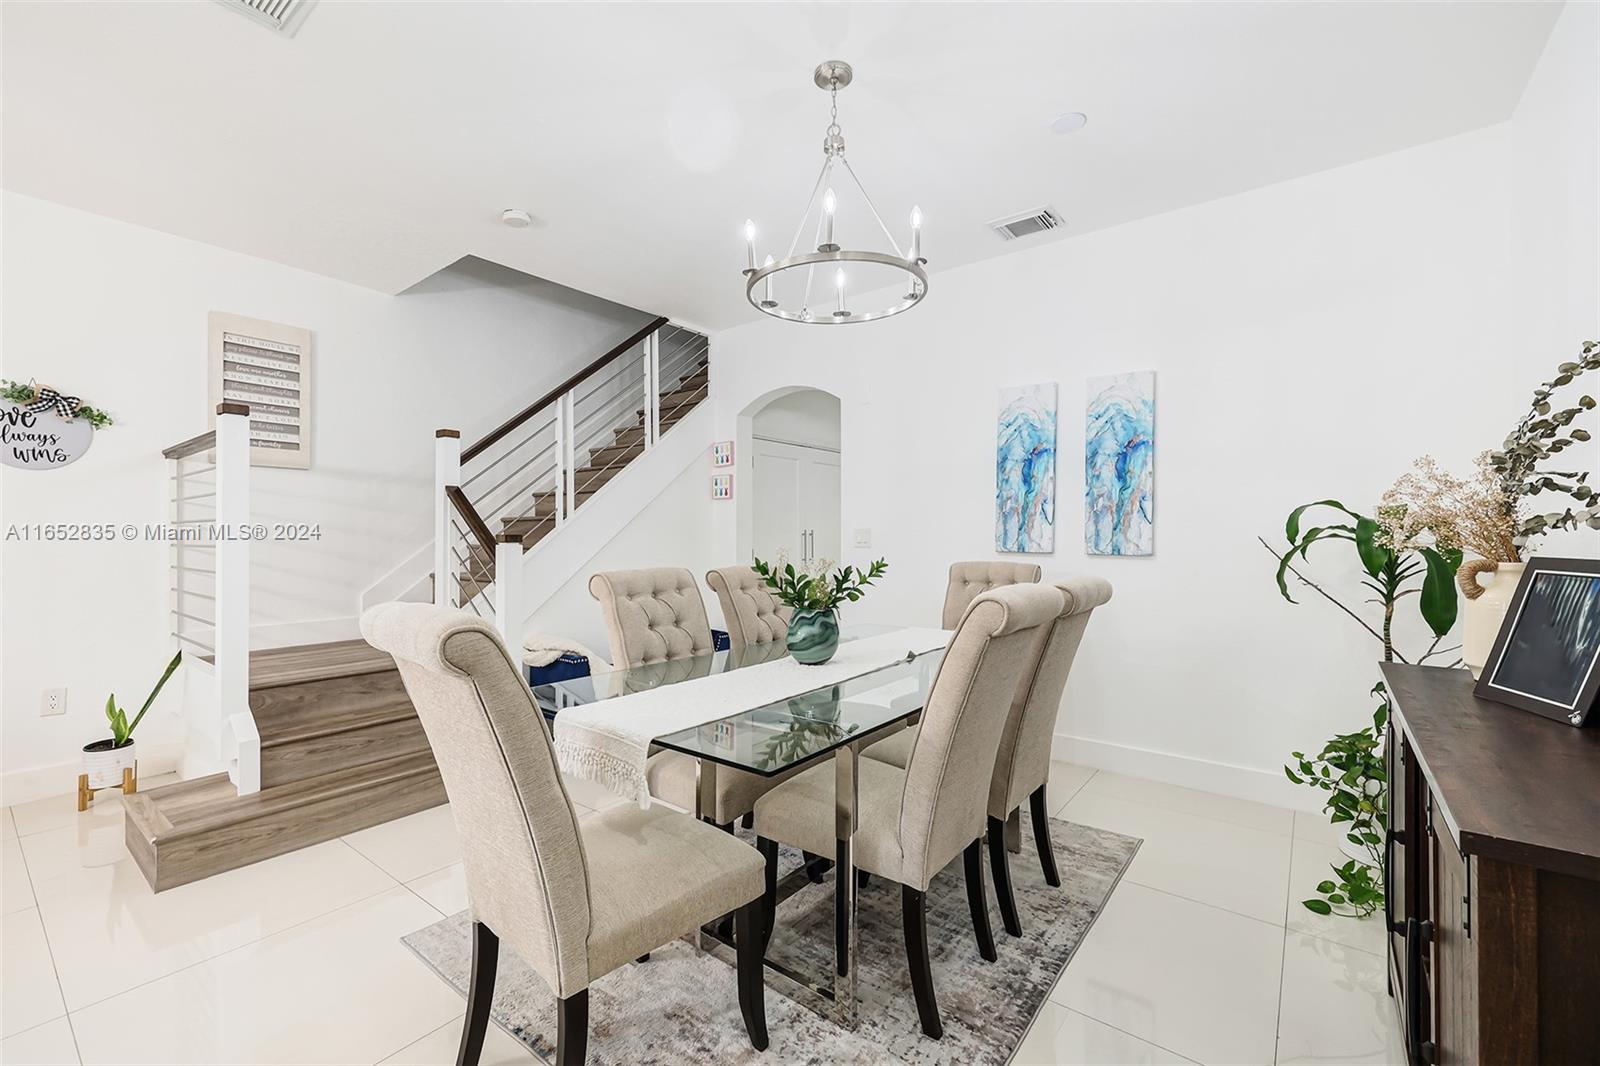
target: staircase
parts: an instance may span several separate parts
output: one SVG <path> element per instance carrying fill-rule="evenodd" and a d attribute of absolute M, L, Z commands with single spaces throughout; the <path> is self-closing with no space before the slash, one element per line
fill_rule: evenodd
<path fill-rule="evenodd" d="M 392 658 L 359 640 L 248 651 L 249 543 L 223 539 L 213 543 L 175 542 L 171 567 L 174 637 L 208 666 L 215 681 L 212 700 L 191 716 L 190 779 L 124 797 L 126 845 L 151 886 L 158 892 L 441 804 L 446 798 L 433 756 Z M 439 431 L 436 477 L 434 572 L 448 575 L 434 602 L 475 611 L 520 638 L 522 554 L 550 542 L 558 530 L 699 405 L 709 394 L 708 341 L 703 335 L 658 318 L 465 450 L 456 431 Z M 163 450 L 172 467 L 172 524 L 200 527 L 249 522 L 249 408 L 244 395 L 218 406 L 217 428 Z"/>
<path fill-rule="evenodd" d="M 199 777 L 125 797 L 125 840 L 151 887 L 160 891 L 320 842 L 443 803 L 446 795 L 427 741 L 391 657 L 358 640 L 251 652 L 249 704 L 260 738 L 260 791 L 241 795 L 225 772 Z"/>
<path fill-rule="evenodd" d="M 709 391 L 709 347 L 705 336 L 659 318 L 474 445 L 443 461 L 440 539 L 448 548 L 442 554 L 452 580 L 436 591 L 435 602 L 461 607 L 486 617 L 496 610 L 491 593 L 497 575 L 496 546 L 513 540 L 526 552 L 536 547 L 707 398 Z"/>

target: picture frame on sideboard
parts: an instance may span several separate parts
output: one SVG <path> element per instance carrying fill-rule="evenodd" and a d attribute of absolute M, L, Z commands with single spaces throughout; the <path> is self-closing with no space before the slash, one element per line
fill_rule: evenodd
<path fill-rule="evenodd" d="M 1478 696 L 1576 726 L 1583 726 L 1600 697 L 1600 559 L 1533 558 L 1527 564 L 1475 690 Z"/>

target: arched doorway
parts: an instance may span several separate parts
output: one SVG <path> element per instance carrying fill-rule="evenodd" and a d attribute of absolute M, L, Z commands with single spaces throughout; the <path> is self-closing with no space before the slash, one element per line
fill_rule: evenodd
<path fill-rule="evenodd" d="M 739 442 L 746 448 L 748 488 L 743 495 L 749 506 L 740 523 L 740 547 L 742 558 L 758 557 L 771 563 L 781 555 L 798 567 L 838 561 L 841 555 L 841 451 L 839 398 L 814 388 L 791 388 L 772 393 L 749 405 L 742 420 L 748 427 L 748 438 Z"/>

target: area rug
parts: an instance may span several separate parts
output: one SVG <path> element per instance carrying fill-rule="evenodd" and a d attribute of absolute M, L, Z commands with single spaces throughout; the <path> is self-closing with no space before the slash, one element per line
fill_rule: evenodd
<path fill-rule="evenodd" d="M 1044 882 L 1025 814 L 1023 851 L 1010 857 L 1024 936 L 1013 938 L 1002 927 L 991 884 L 987 887 L 999 961 L 983 962 L 974 939 L 959 858 L 933 880 L 926 904 L 931 964 L 945 1031 L 942 1041 L 928 1040 L 921 1031 L 906 964 L 898 886 L 876 878 L 860 892 L 858 907 L 860 1025 L 848 1032 L 768 987 L 766 1001 L 770 1047 L 764 1055 L 750 1048 L 738 1006 L 734 968 L 680 940 L 654 951 L 647 962 L 630 964 L 598 980 L 590 989 L 588 1061 L 592 1064 L 676 1064 L 686 1062 L 816 1064 L 1003 1064 L 1009 1061 L 1075 951 L 1134 856 L 1140 840 L 1052 818 L 1050 825 L 1063 886 L 1053 889 Z M 548 1063 L 553 1057 L 556 1001 L 544 982 L 508 950 L 502 950 L 492 1013 L 494 1022 Z M 781 905 L 770 957 L 825 977 L 832 962 L 833 890 L 831 875 L 820 885 L 808 885 Z M 467 992 L 470 957 L 470 921 L 465 911 L 408 935 L 402 942 L 458 992 Z M 800 855 L 784 848 L 779 867 L 784 873 L 800 864 Z"/>

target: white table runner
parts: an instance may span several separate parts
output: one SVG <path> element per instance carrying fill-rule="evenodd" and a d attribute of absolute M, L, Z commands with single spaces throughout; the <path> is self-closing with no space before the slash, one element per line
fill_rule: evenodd
<path fill-rule="evenodd" d="M 905 659 L 909 652 L 920 654 L 945 647 L 953 633 L 938 629 L 911 628 L 842 643 L 832 660 L 822 665 L 803 665 L 789 657 L 559 711 L 554 723 L 554 746 L 561 770 L 598 783 L 621 796 L 650 805 L 645 773 L 650 745 L 655 738 L 728 717 L 825 686 L 840 683 Z"/>

